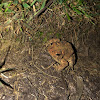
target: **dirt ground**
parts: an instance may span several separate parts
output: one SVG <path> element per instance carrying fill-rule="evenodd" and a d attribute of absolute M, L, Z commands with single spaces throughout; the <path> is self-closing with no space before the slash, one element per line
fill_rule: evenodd
<path fill-rule="evenodd" d="M 96 16 L 93 18 L 94 24 L 90 22 L 87 18 L 82 18 L 79 16 L 73 16 L 71 21 L 68 21 L 67 16 L 61 17 L 62 11 L 54 12 L 46 10 L 38 19 L 33 19 L 30 23 L 29 21 L 28 27 L 23 21 L 22 24 L 23 29 L 22 33 L 18 34 L 17 33 L 17 28 L 16 30 L 17 25 L 18 24 L 14 23 L 16 31 L 14 31 L 10 29 L 7 31 L 3 29 L 2 30 L 0 34 L 0 64 L 1 64 L 0 68 L 4 70 L 8 68 L 14 68 L 14 70 L 1 73 L 0 78 L 1 83 L 0 84 L 0 100 L 100 100 L 100 47 L 99 20 L 99 16 Z M 45 44 L 47 41 L 51 39 L 52 38 L 59 38 L 62 40 L 68 41 L 72 43 L 76 49 L 77 59 L 76 63 L 74 67 L 74 70 L 67 71 L 66 69 L 61 72 L 56 72 L 54 68 L 52 66 L 48 69 L 44 69 L 52 64 L 52 62 L 55 62 L 52 57 L 48 54 Z M 4 62 L 3 64 L 1 63 Z"/>

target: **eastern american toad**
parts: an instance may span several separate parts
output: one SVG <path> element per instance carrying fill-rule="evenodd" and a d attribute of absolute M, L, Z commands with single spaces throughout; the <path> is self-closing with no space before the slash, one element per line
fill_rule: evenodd
<path fill-rule="evenodd" d="M 47 46 L 47 50 L 48 52 L 52 57 L 58 64 L 54 64 L 53 66 L 56 70 L 57 71 L 59 72 L 60 71 L 67 67 L 69 68 L 73 68 L 73 67 L 75 63 L 75 54 L 74 49 L 73 49 L 71 44 L 70 43 L 65 41 L 61 41 L 58 39 L 52 39 L 48 41 Z"/>

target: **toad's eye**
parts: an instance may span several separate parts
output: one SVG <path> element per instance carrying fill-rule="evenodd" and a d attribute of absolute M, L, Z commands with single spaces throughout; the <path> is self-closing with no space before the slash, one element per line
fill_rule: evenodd
<path fill-rule="evenodd" d="M 62 54 L 57 54 L 55 55 L 60 56 Z"/>

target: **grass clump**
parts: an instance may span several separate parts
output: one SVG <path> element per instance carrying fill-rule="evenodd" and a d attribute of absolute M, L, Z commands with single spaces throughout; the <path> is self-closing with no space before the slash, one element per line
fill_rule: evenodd
<path fill-rule="evenodd" d="M 5 13 L 13 13 L 20 12 L 24 11 L 26 15 L 29 11 L 32 11 L 34 16 L 38 13 L 44 8 L 45 8 L 46 3 L 49 3 L 50 1 L 51 0 L 11 0 L 7 1 L 5 0 L 5 2 L 2 2 L 1 0 L 0 5 L 0 12 Z M 67 7 L 66 17 L 67 15 L 68 20 L 72 20 L 70 18 L 71 15 L 69 13 L 71 12 L 72 15 L 72 11 L 75 15 L 75 13 L 79 15 L 84 15 L 89 18 L 90 18 L 90 15 L 85 11 L 87 11 L 86 8 L 86 3 L 82 0 L 55 0 L 58 4 L 62 5 L 65 10 Z M 52 0 L 51 1 L 53 2 Z"/>
<path fill-rule="evenodd" d="M 89 9 L 87 9 L 87 5 L 85 1 L 83 0 L 57 0 L 59 4 L 63 5 L 63 9 L 69 21 L 70 21 L 73 16 L 84 16 L 89 19 L 91 19 L 92 16 L 91 15 Z M 67 9 L 66 10 L 66 8 L 67 8 Z"/>
<path fill-rule="evenodd" d="M 56 8 L 57 4 L 59 6 L 61 6 L 62 10 L 63 13 L 64 11 L 64 16 L 67 16 L 67 19 L 70 21 L 75 16 L 83 17 L 84 16 L 90 20 L 91 20 L 91 18 L 89 10 L 87 10 L 87 6 L 86 6 L 87 4 L 82 0 L 0 0 L 0 15 L 4 16 L 3 18 L 7 19 L 6 20 L 4 23 L 0 23 L 0 25 L 8 28 L 9 27 L 13 30 L 15 31 L 13 32 L 19 34 L 20 31 L 22 33 L 24 29 L 23 30 L 22 25 L 26 25 L 24 26 L 27 27 L 27 28 L 32 30 L 32 28 L 28 25 L 35 16 L 39 15 L 39 13 L 43 14 L 41 13 L 45 10 L 44 8 L 48 9 L 49 6 L 51 6 L 47 4 L 49 3 L 53 3 L 53 7 Z M 14 23 L 18 23 L 15 25 L 17 25 L 16 27 L 12 26 L 13 25 L 9 26 L 7 25 L 11 24 Z M 29 33 L 26 34 L 30 35 Z"/>

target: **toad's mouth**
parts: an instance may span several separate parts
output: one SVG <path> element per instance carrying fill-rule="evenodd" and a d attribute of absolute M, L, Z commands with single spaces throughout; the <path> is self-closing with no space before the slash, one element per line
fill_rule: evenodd
<path fill-rule="evenodd" d="M 62 53 L 56 53 L 56 55 L 62 59 L 64 56 Z"/>
<path fill-rule="evenodd" d="M 61 54 L 56 53 L 58 54 L 55 55 L 60 56 Z"/>

